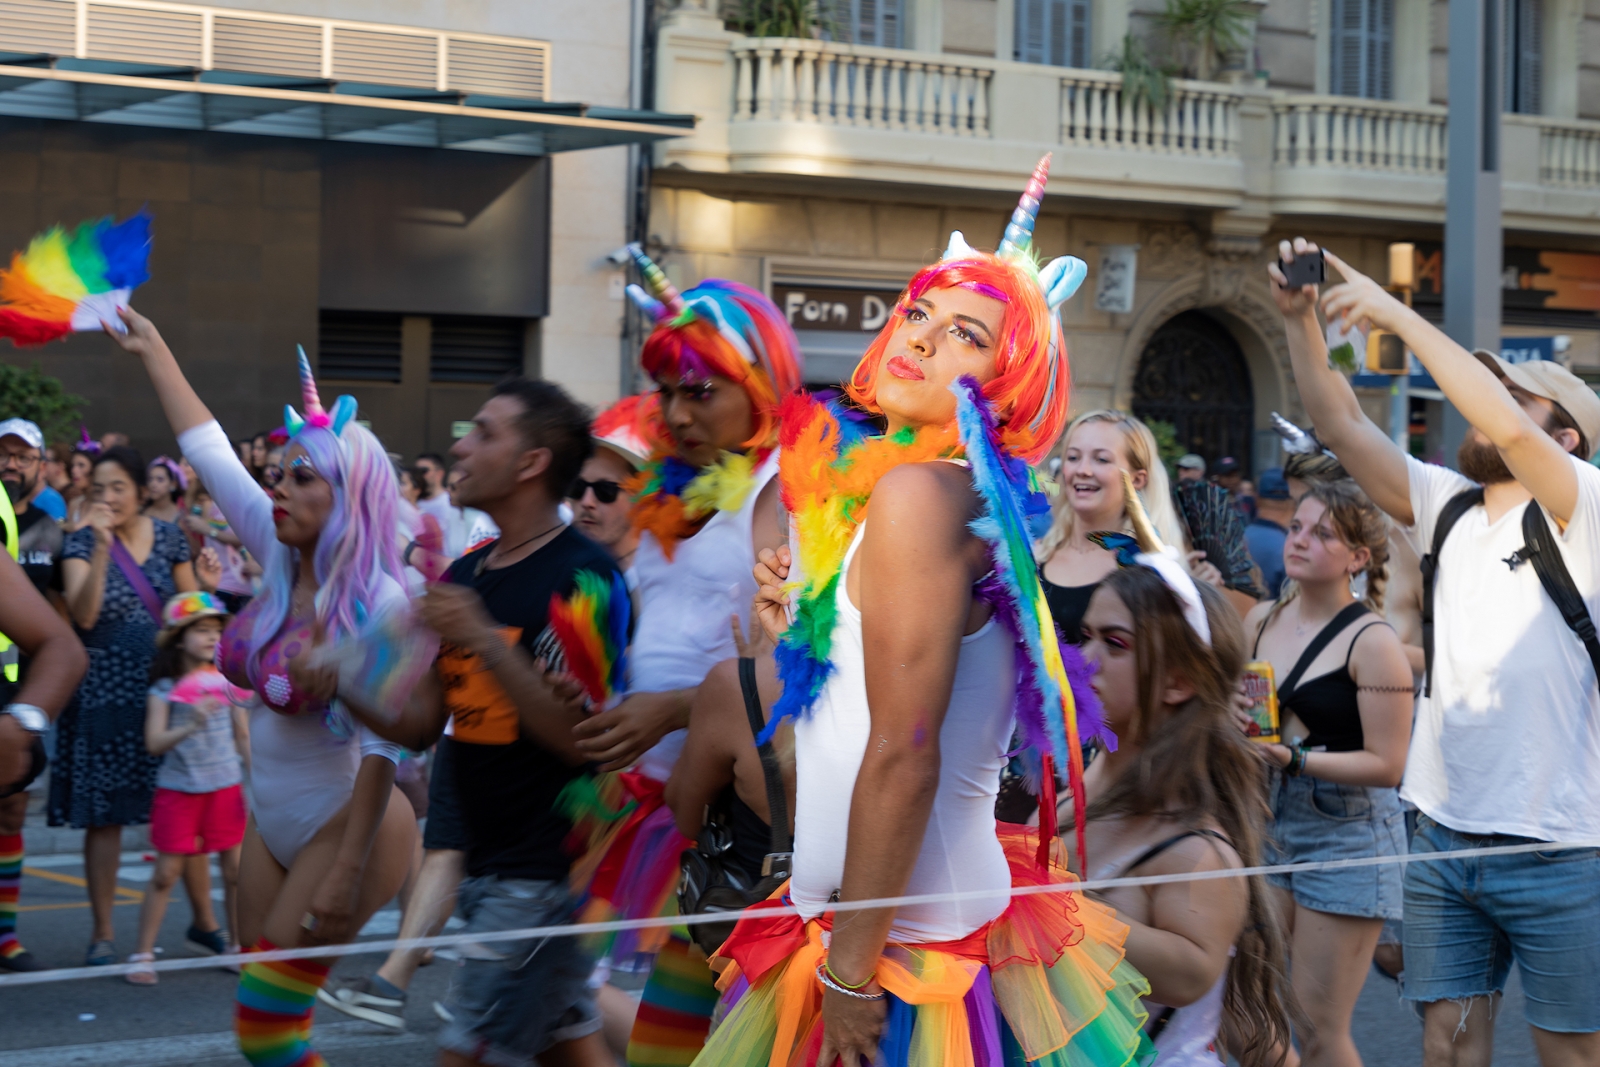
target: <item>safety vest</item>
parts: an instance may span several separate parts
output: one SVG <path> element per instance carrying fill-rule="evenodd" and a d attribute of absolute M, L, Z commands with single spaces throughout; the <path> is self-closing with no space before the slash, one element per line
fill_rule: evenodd
<path fill-rule="evenodd" d="M 6 550 L 13 560 L 19 560 L 19 539 L 17 519 L 8 493 L 0 489 L 0 521 L 5 527 Z M 4 678 L 7 682 L 16 683 L 19 677 L 19 655 L 17 647 L 6 635 L 0 633 L 0 663 L 3 667 Z"/>

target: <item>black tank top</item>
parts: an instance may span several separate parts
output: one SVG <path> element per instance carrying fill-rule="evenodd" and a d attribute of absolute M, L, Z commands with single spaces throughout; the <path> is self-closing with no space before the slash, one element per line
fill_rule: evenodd
<path fill-rule="evenodd" d="M 1039 569 L 1039 578 L 1053 619 L 1065 640 L 1074 645 L 1081 644 L 1083 640 L 1081 625 L 1093 594 L 1100 582 L 1079 586 L 1059 586 L 1044 577 L 1042 565 Z"/>
<path fill-rule="evenodd" d="M 1345 628 L 1370 610 L 1358 602 L 1349 605 L 1335 616 L 1310 642 L 1288 675 L 1278 684 L 1279 709 L 1295 713 L 1307 727 L 1308 733 L 1304 743 L 1310 748 L 1332 752 L 1359 751 L 1365 747 L 1358 703 L 1358 687 L 1348 671 L 1354 645 L 1361 633 L 1372 626 L 1387 625 L 1380 619 L 1360 627 L 1352 637 L 1343 666 L 1304 682 L 1300 681 L 1304 672 L 1317 657 Z M 1259 632 L 1251 656 L 1256 657 L 1261 636 Z"/>
<path fill-rule="evenodd" d="M 726 789 L 728 820 L 732 843 L 730 851 L 724 858 L 744 872 L 753 884 L 761 879 L 763 865 L 771 845 L 771 825 L 739 798 L 731 783 Z"/>

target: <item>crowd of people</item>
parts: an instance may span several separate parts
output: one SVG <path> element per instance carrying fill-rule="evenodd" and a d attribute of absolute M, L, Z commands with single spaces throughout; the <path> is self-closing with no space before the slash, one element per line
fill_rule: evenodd
<path fill-rule="evenodd" d="M 1600 397 L 1561 366 L 1468 353 L 1335 255 L 1297 239 L 1280 256 L 1324 255 L 1343 279 L 1320 293 L 1268 268 L 1310 428 L 1251 483 L 1236 459 L 1177 456 L 1170 472 L 1149 426 L 1121 410 L 1071 412 L 1071 374 L 1057 310 L 1085 277 L 1078 260 L 1036 261 L 1030 235 L 1048 170 L 1041 166 L 993 254 L 954 234 L 943 257 L 914 276 L 840 396 L 808 395 L 796 337 L 765 295 L 717 278 L 680 293 L 637 247 L 635 299 L 656 322 L 640 358 L 654 388 L 595 416 L 555 384 L 514 377 L 497 385 L 451 452 L 397 463 L 342 396 L 326 408 L 302 353 L 300 402 L 277 431 L 230 441 L 151 322 L 129 308 L 111 338 L 146 370 L 182 455 L 148 462 L 115 437 L 52 449 L 25 419 L 0 421 L 7 557 L 0 560 L 0 626 L 14 646 L 0 752 L 0 971 L 41 969 L 15 930 L 25 791 L 49 766 L 49 820 L 82 829 L 92 917 L 86 965 L 121 962 L 111 908 L 123 827 L 148 823 L 157 858 L 126 980 L 156 985 L 155 941 L 173 886 L 188 888 L 195 950 L 236 956 L 238 1047 L 256 1065 L 315 1065 L 314 1006 L 400 1030 L 423 949 L 403 945 L 371 972 L 328 985 L 329 957 L 252 960 L 252 953 L 352 941 L 377 910 L 398 897 L 406 940 L 465 922 L 439 1034 L 441 1064 L 1165 1065 L 1359 1065 L 1351 1014 L 1373 966 L 1418 1007 L 1428 1067 L 1490 1063 L 1495 1002 L 1515 961 L 1543 1064 L 1600 1064 L 1600 857 L 1579 843 L 1600 836 L 1600 646 L 1590 617 L 1600 606 Z M 1472 425 L 1455 470 L 1417 462 L 1368 420 L 1326 351 L 1322 321 L 1398 333 Z M 391 637 L 399 626 L 416 680 L 399 691 L 359 683 L 328 650 Z M 665 917 L 727 911 L 726 922 L 535 939 L 516 932 L 588 919 Z M 567 612 L 600 596 L 600 682 Z M 1508 845 L 1519 850 L 1402 865 L 1401 857 Z M 1277 717 L 1264 731 L 1248 679 L 1265 679 Z M 209 902 L 212 855 L 225 881 L 223 924 Z M 1106 892 L 1068 892 L 1080 879 L 1140 878 Z"/>

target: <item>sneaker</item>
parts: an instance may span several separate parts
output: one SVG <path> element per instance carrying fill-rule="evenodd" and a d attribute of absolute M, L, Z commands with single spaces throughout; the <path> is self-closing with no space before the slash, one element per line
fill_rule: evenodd
<path fill-rule="evenodd" d="M 192 925 L 187 930 L 185 943 L 187 948 L 200 955 L 222 955 L 228 951 L 228 941 L 222 930 L 203 931 Z"/>
<path fill-rule="evenodd" d="M 404 1012 L 405 996 L 403 992 L 396 996 L 375 990 L 376 981 L 372 978 L 346 980 L 330 988 L 326 986 L 318 990 L 318 999 L 328 1006 L 356 1018 L 396 1031 L 403 1031 L 405 1027 Z"/>
<path fill-rule="evenodd" d="M 34 957 L 32 953 L 24 949 L 12 955 L 0 955 L 0 971 L 17 973 L 41 971 L 50 969 Z"/>
<path fill-rule="evenodd" d="M 91 942 L 87 950 L 85 960 L 85 966 L 92 967 L 114 965 L 119 962 L 119 955 L 113 942 L 109 940 L 99 940 Z"/>

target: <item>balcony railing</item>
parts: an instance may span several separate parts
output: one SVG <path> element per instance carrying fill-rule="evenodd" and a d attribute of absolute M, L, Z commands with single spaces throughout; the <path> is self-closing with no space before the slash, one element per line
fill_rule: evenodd
<path fill-rule="evenodd" d="M 1165 107 L 1154 108 L 1146 97 L 1133 101 L 1124 92 L 1120 74 L 1082 70 L 1073 70 L 1061 76 L 1061 141 L 1062 145 L 1218 157 L 1238 155 L 1240 93 L 1212 82 L 1173 81 Z"/>
<path fill-rule="evenodd" d="M 142 0 L 0 0 L 0 52 L 30 53 L 326 80 L 380 83 L 433 90 L 542 99 L 548 99 L 550 44 L 541 41 Z"/>
<path fill-rule="evenodd" d="M 831 44 L 808 39 L 745 38 L 734 43 L 732 53 L 736 69 L 732 120 L 796 122 L 872 128 L 961 137 L 990 137 L 989 89 L 992 69 L 899 50 Z"/>
<path fill-rule="evenodd" d="M 1447 167 L 1446 110 L 1441 107 L 1421 107 L 1347 97 L 1284 95 L 1273 102 L 1274 144 L 1273 163 L 1278 168 L 1339 168 L 1441 176 Z"/>
<path fill-rule="evenodd" d="M 1600 124 L 1541 119 L 1539 152 L 1540 180 L 1544 184 L 1595 188 L 1600 185 Z"/>

